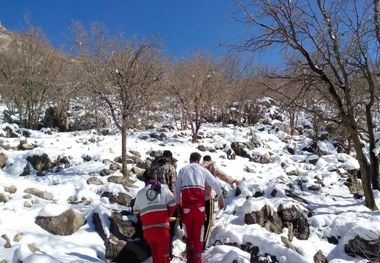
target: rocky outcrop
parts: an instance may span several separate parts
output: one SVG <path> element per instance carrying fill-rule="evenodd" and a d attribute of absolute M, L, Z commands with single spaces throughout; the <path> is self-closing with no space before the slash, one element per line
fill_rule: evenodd
<path fill-rule="evenodd" d="M 348 255 L 355 256 L 360 256 L 371 260 L 371 262 L 380 262 L 380 236 L 376 239 L 372 240 L 368 240 L 364 239 L 357 235 L 354 239 L 350 240 L 344 247 L 345 251 Z"/>
<path fill-rule="evenodd" d="M 29 156 L 26 158 L 28 162 L 32 165 L 33 168 L 39 172 L 42 172 L 47 171 L 53 167 L 53 163 L 51 161 L 49 157 L 45 152 L 44 154 L 40 155 L 35 155 Z"/>
<path fill-rule="evenodd" d="M 277 212 L 273 211 L 270 206 L 266 205 L 259 211 L 245 214 L 245 224 L 258 224 L 270 231 L 278 234 L 282 233 L 282 229 L 287 226 L 290 236 L 295 236 L 299 239 L 303 240 L 307 240 L 310 234 L 308 221 L 306 216 L 294 206 L 288 208 L 284 208 L 281 204 L 279 207 Z"/>
<path fill-rule="evenodd" d="M 81 227 L 86 223 L 85 216 L 77 212 L 72 209 L 68 209 L 68 210 L 64 212 L 57 216 L 46 217 L 44 216 L 36 216 L 35 223 L 39 226 L 49 232 L 56 235 L 70 235 L 74 233 Z"/>
<path fill-rule="evenodd" d="M 106 197 L 108 198 L 110 203 L 116 203 L 121 205 L 128 206 L 130 205 L 130 202 L 132 198 L 131 196 L 125 193 L 122 193 L 120 192 L 116 195 L 110 192 L 103 192 L 101 195 L 101 197 Z"/>
<path fill-rule="evenodd" d="M 314 263 L 328 263 L 328 261 L 326 257 L 326 255 L 325 257 L 321 250 L 319 250 L 313 257 Z"/>

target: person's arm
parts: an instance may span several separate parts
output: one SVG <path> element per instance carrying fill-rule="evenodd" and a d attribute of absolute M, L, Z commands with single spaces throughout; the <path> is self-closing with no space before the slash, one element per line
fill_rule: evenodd
<path fill-rule="evenodd" d="M 214 176 L 205 168 L 203 168 L 202 166 L 205 177 L 205 180 L 208 185 L 212 188 L 213 188 L 216 193 L 216 194 L 218 197 L 218 205 L 221 210 L 224 206 L 222 191 L 222 190 L 218 182 Z"/>
<path fill-rule="evenodd" d="M 178 174 L 177 181 L 176 179 L 175 194 L 175 199 L 178 205 L 180 202 L 180 198 L 182 182 L 181 178 L 182 176 L 182 172 L 181 174 L 182 169 L 181 169 Z"/>
<path fill-rule="evenodd" d="M 225 182 L 232 186 L 235 183 L 237 185 L 239 184 L 238 180 L 234 179 L 233 178 L 229 176 L 218 167 L 217 167 L 214 163 L 213 168 L 215 172 L 214 175 Z"/>
<path fill-rule="evenodd" d="M 173 194 L 168 188 L 166 189 L 165 187 L 166 201 L 168 208 L 168 215 L 169 217 L 172 216 L 176 208 L 176 202 Z"/>

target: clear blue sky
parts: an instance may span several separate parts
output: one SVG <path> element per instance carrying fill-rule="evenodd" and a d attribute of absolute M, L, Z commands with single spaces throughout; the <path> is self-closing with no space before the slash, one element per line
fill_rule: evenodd
<path fill-rule="evenodd" d="M 72 21 L 81 21 L 85 26 L 93 22 L 102 22 L 111 33 L 125 32 L 127 36 L 137 37 L 158 36 L 163 40 L 167 53 L 175 57 L 187 56 L 198 51 L 204 51 L 213 55 L 220 56 L 226 52 L 228 48 L 220 48 L 220 42 L 230 44 L 238 41 L 247 35 L 247 29 L 241 24 L 235 22 L 233 18 L 237 9 L 232 0 L 99 0 L 0 0 L 0 20 L 4 27 L 13 31 L 22 31 L 25 27 L 25 14 L 30 16 L 32 24 L 41 28 L 52 44 L 58 47 L 63 44 L 70 34 L 69 28 Z"/>

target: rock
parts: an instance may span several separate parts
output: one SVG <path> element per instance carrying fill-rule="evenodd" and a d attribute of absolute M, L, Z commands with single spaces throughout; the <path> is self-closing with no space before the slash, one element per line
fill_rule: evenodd
<path fill-rule="evenodd" d="M 321 189 L 321 185 L 312 185 L 308 187 L 308 190 L 313 191 L 320 191 Z"/>
<path fill-rule="evenodd" d="M 120 170 L 121 169 L 121 165 L 117 163 L 111 163 L 109 167 L 109 170 L 114 171 Z"/>
<path fill-rule="evenodd" d="M 259 157 L 259 158 L 258 162 L 262 164 L 267 164 L 271 162 L 271 158 L 269 154 L 270 153 L 266 153 L 262 155 Z"/>
<path fill-rule="evenodd" d="M 98 177 L 94 176 L 92 177 L 91 177 L 87 180 L 87 184 L 92 185 L 90 184 L 95 185 L 103 185 L 103 183 Z"/>
<path fill-rule="evenodd" d="M 287 223 L 291 223 L 293 226 L 294 236 L 301 240 L 307 240 L 308 238 L 310 233 L 308 220 L 306 216 L 294 206 L 293 206 L 289 208 L 284 208 L 281 204 L 278 209 L 278 214 L 284 224 Z"/>
<path fill-rule="evenodd" d="M 6 242 L 4 245 L 4 248 L 10 248 L 11 246 L 10 240 L 8 236 L 5 234 L 3 234 L 2 237 Z"/>
<path fill-rule="evenodd" d="M 327 237 L 327 241 L 332 244 L 338 244 L 339 242 L 339 237 L 337 238 L 334 236 L 330 236 L 332 237 Z"/>
<path fill-rule="evenodd" d="M 254 173 L 255 172 L 254 169 L 248 166 L 245 166 L 244 169 L 244 171 L 250 173 Z"/>
<path fill-rule="evenodd" d="M 27 141 L 24 142 L 20 141 L 20 143 L 17 148 L 20 150 L 31 150 L 35 148 L 37 147 L 33 144 L 25 142 Z"/>
<path fill-rule="evenodd" d="M 30 202 L 26 201 L 25 200 L 23 206 L 26 208 L 31 208 L 32 206 L 32 204 Z"/>
<path fill-rule="evenodd" d="M 30 166 L 29 168 L 29 164 L 26 164 L 23 170 L 23 172 L 18 176 L 25 176 L 30 175 L 31 171 Z"/>
<path fill-rule="evenodd" d="M 137 151 L 133 150 L 129 150 L 129 151 L 131 154 L 141 158 L 141 154 Z"/>
<path fill-rule="evenodd" d="M 74 233 L 81 227 L 86 223 L 85 216 L 77 212 L 72 209 L 68 209 L 68 210 L 57 216 L 48 217 L 40 216 L 36 216 L 35 223 L 39 226 L 49 232 L 56 235 L 70 235 Z"/>
<path fill-rule="evenodd" d="M 282 233 L 282 229 L 283 227 L 281 219 L 276 212 L 273 212 L 270 207 L 271 206 L 265 205 L 260 211 L 256 212 L 252 212 L 248 214 L 245 214 L 244 221 L 247 224 L 258 224 L 263 227 L 265 227 L 268 231 L 273 232 L 278 234 Z"/>
<path fill-rule="evenodd" d="M 0 152 L 0 168 L 4 168 L 6 164 L 8 159 L 6 155 L 4 154 L 6 153 Z"/>
<path fill-rule="evenodd" d="M 295 153 L 295 151 L 294 147 L 290 146 L 287 146 L 286 148 L 288 152 L 292 155 L 296 154 Z"/>
<path fill-rule="evenodd" d="M 0 193 L 0 204 L 1 202 L 5 203 L 9 201 L 9 199 L 4 193 Z"/>
<path fill-rule="evenodd" d="M 22 238 L 23 234 L 22 233 L 18 233 L 14 236 L 13 241 L 15 242 L 19 242 Z"/>
<path fill-rule="evenodd" d="M 100 176 L 101 176 L 104 177 L 102 176 L 107 176 L 111 174 L 113 172 L 109 169 L 102 169 L 100 172 Z"/>
<path fill-rule="evenodd" d="M 28 162 L 32 165 L 34 169 L 40 172 L 47 171 L 52 168 L 53 165 L 50 159 L 46 153 L 45 153 L 41 155 L 35 155 L 29 156 L 26 158 Z"/>
<path fill-rule="evenodd" d="M 120 156 L 117 157 L 116 158 L 115 156 L 114 161 L 118 163 L 122 163 L 122 157 Z"/>
<path fill-rule="evenodd" d="M 368 240 L 364 239 L 357 235 L 354 239 L 350 240 L 349 241 L 344 247 L 345 252 L 349 255 L 352 256 L 360 256 L 364 258 L 371 259 L 372 261 L 370 262 L 379 262 L 380 260 L 380 236 L 376 239 L 372 240 Z"/>
<path fill-rule="evenodd" d="M 355 194 L 362 193 L 363 191 L 363 189 L 362 184 L 360 180 L 358 180 L 358 175 L 357 177 L 358 172 L 354 170 L 350 172 L 347 172 L 347 179 L 345 183 L 343 184 L 346 185 L 348 187 L 350 192 L 355 195 Z"/>
<path fill-rule="evenodd" d="M 35 188 L 28 188 L 24 190 L 24 193 L 31 194 L 43 199 L 48 200 L 53 200 L 54 196 L 51 192 L 43 191 L 40 190 Z"/>
<path fill-rule="evenodd" d="M 317 250 L 319 251 L 314 255 L 313 259 L 314 261 L 314 263 L 328 263 L 328 260 L 327 259 L 323 254 L 321 250 Z"/>
<path fill-rule="evenodd" d="M 146 170 L 147 169 L 150 167 L 151 163 L 149 160 L 145 160 L 147 161 L 141 161 L 136 163 L 136 167 L 138 167 L 138 168 Z"/>
<path fill-rule="evenodd" d="M 203 152 L 207 150 L 205 146 L 203 145 L 198 145 L 198 147 L 197 147 L 199 151 Z"/>
<path fill-rule="evenodd" d="M 319 156 L 314 154 L 313 155 L 309 155 L 306 159 L 307 162 L 311 164 L 316 165 L 317 161 L 318 163 L 319 157 Z"/>
<path fill-rule="evenodd" d="M 247 144 L 245 143 L 238 142 L 235 142 L 231 143 L 231 148 L 236 155 L 247 158 L 250 158 L 250 155 L 248 151 L 249 149 Z"/>
<path fill-rule="evenodd" d="M 82 158 L 84 162 L 88 162 L 92 160 L 91 156 L 86 154 L 82 156 Z"/>
<path fill-rule="evenodd" d="M 135 174 L 140 175 L 138 174 L 144 173 L 145 169 L 142 169 L 135 166 L 136 167 L 132 167 L 131 171 Z"/>
<path fill-rule="evenodd" d="M 4 187 L 4 191 L 9 193 L 12 194 L 16 192 L 17 192 L 17 187 L 13 185 L 8 186 Z"/>
<path fill-rule="evenodd" d="M 70 160 L 69 162 L 70 157 L 58 155 L 58 156 L 55 162 L 54 161 L 54 166 L 57 166 L 62 168 L 66 168 L 70 167 Z"/>
<path fill-rule="evenodd" d="M 122 193 L 120 192 L 116 195 L 110 192 L 103 192 L 101 195 L 101 197 L 106 197 L 108 198 L 110 203 L 115 203 L 126 206 L 130 206 L 130 202 L 132 198 L 131 196 L 125 193 Z"/>
<path fill-rule="evenodd" d="M 19 129 L 17 125 L 16 124 L 17 128 L 14 126 L 10 125 L 3 128 L 3 129 L 6 138 L 16 138 L 22 136 L 21 130 Z M 5 116 L 5 113 L 4 114 Z M 12 117 L 11 118 L 12 120 Z M 10 126 L 12 127 L 9 127 Z"/>
<path fill-rule="evenodd" d="M 127 189 L 131 187 L 134 182 L 135 181 L 133 181 L 127 177 L 121 176 L 111 176 L 106 180 L 109 182 L 123 185 L 124 188 Z"/>

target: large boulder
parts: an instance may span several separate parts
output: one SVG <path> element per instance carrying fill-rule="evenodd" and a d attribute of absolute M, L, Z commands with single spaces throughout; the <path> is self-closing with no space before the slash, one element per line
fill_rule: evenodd
<path fill-rule="evenodd" d="M 309 227 L 308 219 L 307 218 L 302 211 L 298 210 L 295 206 L 291 206 L 290 208 L 284 208 L 281 204 L 278 209 L 278 214 L 284 224 L 288 224 L 286 225 L 292 224 L 293 228 L 293 233 L 298 239 L 303 240 L 307 240 L 309 237 L 310 232 Z"/>
<path fill-rule="evenodd" d="M 106 197 L 108 198 L 110 203 L 116 203 L 121 205 L 128 206 L 130 205 L 130 202 L 132 198 L 131 196 L 125 193 L 120 192 L 116 195 L 110 192 L 103 192 L 101 195 L 101 197 Z"/>
<path fill-rule="evenodd" d="M 76 232 L 81 227 L 86 223 L 85 216 L 77 212 L 72 209 L 69 209 L 57 216 L 36 216 L 35 223 L 39 226 L 49 232 L 56 235 L 70 235 Z"/>
<path fill-rule="evenodd" d="M 245 215 L 245 223 L 248 224 L 258 224 L 263 227 L 267 229 L 268 231 L 273 232 L 278 234 L 282 233 L 282 232 L 283 225 L 281 219 L 276 212 L 273 212 L 270 206 L 266 205 L 259 211 L 246 214 Z"/>
<path fill-rule="evenodd" d="M 244 158 L 249 158 L 251 157 L 249 153 L 249 147 L 246 143 L 238 142 L 235 142 L 231 143 L 231 148 L 237 156 L 246 157 Z"/>
<path fill-rule="evenodd" d="M 258 224 L 263 227 L 270 231 L 278 234 L 282 233 L 284 227 L 288 227 L 290 237 L 295 236 L 299 239 L 303 240 L 307 240 L 310 234 L 308 221 L 306 216 L 294 206 L 288 208 L 284 208 L 281 204 L 279 207 L 277 212 L 273 211 L 269 205 L 265 205 L 262 209 L 256 212 L 253 212 L 246 214 L 244 220 L 246 224 Z"/>
<path fill-rule="evenodd" d="M 45 152 L 44 154 L 40 155 L 35 155 L 29 156 L 25 159 L 33 166 L 33 168 L 39 172 L 42 172 L 47 171 L 53 167 L 53 163 L 51 161 L 49 157 Z"/>
<path fill-rule="evenodd" d="M 364 239 L 357 235 L 355 238 L 351 240 L 346 244 L 344 248 L 346 253 L 352 256 L 360 256 L 369 259 L 371 259 L 371 262 L 380 262 L 380 237 L 374 240 L 368 240 Z"/>

